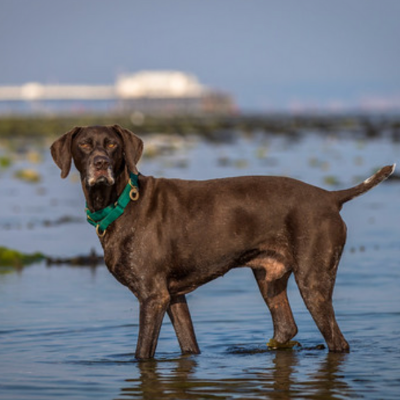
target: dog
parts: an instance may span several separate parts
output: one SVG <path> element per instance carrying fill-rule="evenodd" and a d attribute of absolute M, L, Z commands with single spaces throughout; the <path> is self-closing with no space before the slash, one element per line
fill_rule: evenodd
<path fill-rule="evenodd" d="M 332 304 L 332 295 L 339 262 L 346 239 L 346 226 L 339 213 L 344 203 L 370 190 L 393 173 L 395 165 L 385 167 L 357 186 L 345 190 L 327 191 L 291 178 L 271 176 L 255 176 L 228 178 L 202 181 L 156 178 L 139 174 L 137 166 L 143 150 L 143 141 L 130 131 L 117 125 L 76 127 L 62 136 L 51 145 L 51 154 L 64 179 L 69 174 L 72 160 L 80 174 L 82 187 L 87 203 L 88 221 L 94 225 L 104 251 L 105 263 L 113 276 L 132 291 L 140 303 L 140 316 L 139 331 L 135 356 L 140 360 L 154 357 L 160 330 L 165 312 L 170 316 L 182 353 L 200 353 L 185 295 L 200 286 L 238 267 L 246 266 L 252 269 L 261 293 L 271 313 L 274 327 L 273 343 L 285 345 L 298 333 L 287 296 L 287 282 L 292 273 L 305 303 L 331 352 L 349 352 L 349 346 L 338 326 Z M 111 218 L 106 212 L 111 210 L 118 213 Z"/>

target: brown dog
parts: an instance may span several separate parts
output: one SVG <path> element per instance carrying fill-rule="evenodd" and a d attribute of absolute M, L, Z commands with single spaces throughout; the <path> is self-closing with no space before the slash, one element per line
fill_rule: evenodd
<path fill-rule="evenodd" d="M 349 351 L 349 346 L 337 325 L 332 304 L 332 294 L 338 265 L 346 238 L 346 226 L 339 214 L 342 204 L 369 190 L 388 177 L 394 170 L 394 165 L 385 167 L 362 183 L 350 189 L 330 192 L 290 178 L 261 176 L 231 178 L 203 181 L 189 181 L 138 176 L 138 183 L 130 183 L 135 190 L 122 214 L 105 229 L 97 229 L 104 252 L 106 265 L 117 280 L 130 289 L 140 301 L 140 325 L 136 357 L 142 359 L 154 357 L 163 316 L 167 310 L 183 353 L 199 353 L 185 294 L 237 267 L 246 266 L 252 268 L 262 295 L 272 315 L 275 342 L 285 344 L 296 335 L 297 329 L 287 298 L 286 290 L 288 279 L 292 272 L 308 309 L 325 339 L 330 351 L 343 352 Z M 90 215 L 108 206 L 112 207 L 126 187 L 129 190 L 129 172 L 138 174 L 137 165 L 143 150 L 142 140 L 129 131 L 116 126 L 76 127 L 52 144 L 51 151 L 55 163 L 60 167 L 62 179 L 68 175 L 72 158 L 79 172 Z"/>

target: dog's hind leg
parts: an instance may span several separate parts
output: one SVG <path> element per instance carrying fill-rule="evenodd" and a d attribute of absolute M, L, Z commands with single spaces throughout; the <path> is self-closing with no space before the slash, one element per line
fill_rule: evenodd
<path fill-rule="evenodd" d="M 183 354 L 199 354 L 200 350 L 197 342 L 191 318 L 188 306 L 184 295 L 179 295 L 181 296 L 172 297 L 169 307 L 167 311 L 176 333 L 181 350 Z"/>
<path fill-rule="evenodd" d="M 305 241 L 299 246 L 296 259 L 297 265 L 293 272 L 302 297 L 306 306 L 323 336 L 331 352 L 349 352 L 349 346 L 340 330 L 336 320 L 332 302 L 332 296 L 339 262 L 345 241 L 346 235 L 346 228 L 344 224 L 341 220 L 331 220 L 321 222 L 319 231 Z"/>
<path fill-rule="evenodd" d="M 253 272 L 258 284 L 261 293 L 271 313 L 274 327 L 274 333 L 273 340 L 280 344 L 287 344 L 297 333 L 297 327 L 295 322 L 293 316 L 287 296 L 287 283 L 291 272 L 286 272 L 281 278 L 270 281 L 266 279 L 267 273 L 264 268 L 253 268 Z"/>

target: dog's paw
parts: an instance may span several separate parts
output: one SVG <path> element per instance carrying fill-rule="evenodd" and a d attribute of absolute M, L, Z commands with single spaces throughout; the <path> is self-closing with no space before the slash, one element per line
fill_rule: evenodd
<path fill-rule="evenodd" d="M 290 350 L 294 348 L 295 347 L 301 347 L 301 345 L 299 342 L 295 341 L 289 341 L 285 343 L 280 343 L 274 339 L 270 339 L 268 343 L 267 342 L 267 347 L 271 350 Z"/>

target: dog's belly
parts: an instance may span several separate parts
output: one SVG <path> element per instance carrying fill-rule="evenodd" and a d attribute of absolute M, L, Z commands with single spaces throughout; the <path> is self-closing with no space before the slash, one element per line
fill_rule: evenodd
<path fill-rule="evenodd" d="M 196 268 L 187 269 L 184 273 L 181 269 L 178 273 L 172 273 L 168 280 L 168 289 L 171 295 L 176 295 L 185 294 L 193 291 L 199 287 L 223 275 L 229 271 L 232 267 L 228 265 L 214 265 L 214 268 L 209 268 L 201 270 Z"/>
<path fill-rule="evenodd" d="M 254 249 L 252 250 L 243 252 L 239 255 L 233 253 L 233 257 L 224 257 L 219 259 L 215 259 L 207 264 L 199 265 L 193 264 L 173 269 L 168 278 L 168 288 L 170 293 L 174 295 L 184 294 L 188 293 L 205 284 L 219 277 L 225 275 L 230 269 L 241 267 L 248 267 L 258 270 L 263 270 L 267 281 L 272 281 L 280 278 L 290 270 L 291 264 L 287 257 L 272 251 L 265 251 L 261 249 Z"/>

